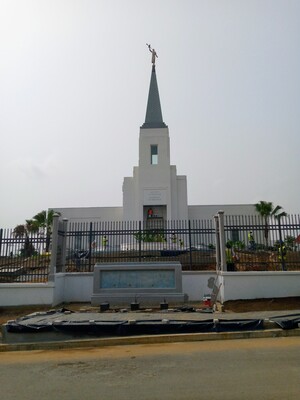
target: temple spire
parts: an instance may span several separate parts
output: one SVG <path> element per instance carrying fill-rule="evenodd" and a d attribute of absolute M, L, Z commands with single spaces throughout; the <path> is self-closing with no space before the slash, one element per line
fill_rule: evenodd
<path fill-rule="evenodd" d="M 165 128 L 167 127 L 163 120 L 161 108 L 158 88 L 156 76 L 155 63 L 152 63 L 152 69 L 148 99 L 146 114 L 145 121 L 141 128 Z"/>

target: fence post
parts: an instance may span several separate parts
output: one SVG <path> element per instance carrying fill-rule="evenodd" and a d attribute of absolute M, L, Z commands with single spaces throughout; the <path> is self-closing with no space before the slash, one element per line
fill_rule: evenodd
<path fill-rule="evenodd" d="M 220 270 L 221 266 L 220 251 L 220 239 L 219 222 L 218 215 L 215 215 L 214 218 L 215 227 L 216 241 L 216 267 L 217 271 Z"/>
<path fill-rule="evenodd" d="M 220 252 L 221 270 L 223 271 L 227 271 L 226 257 L 225 246 L 225 239 L 224 220 L 224 211 L 220 210 L 219 212 L 218 210 L 219 228 L 219 234 Z"/>
<path fill-rule="evenodd" d="M 1 227 L 0 232 L 0 257 L 2 254 L 2 240 L 3 234 L 3 230 Z"/>
<path fill-rule="evenodd" d="M 141 234 L 142 236 L 141 229 L 141 223 L 143 222 L 139 221 L 139 237 L 138 235 L 139 239 L 138 244 L 139 258 L 139 262 L 141 262 Z"/>
<path fill-rule="evenodd" d="M 278 216 L 278 220 L 279 238 L 279 252 L 281 259 L 282 272 L 286 270 L 285 263 L 285 254 L 284 256 L 282 248 L 283 246 L 282 234 L 281 229 L 281 223 L 280 216 Z"/>
<path fill-rule="evenodd" d="M 63 232 L 62 249 L 61 262 L 61 266 L 62 272 L 65 272 L 66 264 L 66 248 L 67 250 L 66 242 L 67 238 L 66 237 L 67 227 L 68 219 L 64 218 L 63 221 Z"/>
<path fill-rule="evenodd" d="M 188 230 L 189 246 L 189 256 L 190 270 L 192 270 L 192 248 L 191 231 L 191 223 L 189 219 L 188 221 Z"/>
<path fill-rule="evenodd" d="M 59 214 L 54 213 L 53 217 L 52 238 L 51 258 L 50 261 L 49 281 L 55 282 L 54 281 L 54 279 L 56 271 L 57 255 L 58 247 L 58 234 L 59 218 Z"/>
<path fill-rule="evenodd" d="M 93 223 L 91 222 L 90 221 L 89 237 L 89 250 L 88 265 L 88 269 L 90 273 L 91 270 L 91 266 L 92 250 L 92 227 Z"/>

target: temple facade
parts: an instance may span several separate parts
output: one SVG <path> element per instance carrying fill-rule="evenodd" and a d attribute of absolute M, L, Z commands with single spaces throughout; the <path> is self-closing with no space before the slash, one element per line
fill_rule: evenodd
<path fill-rule="evenodd" d="M 156 75 L 155 64 L 152 69 L 148 99 L 145 122 L 140 128 L 139 143 L 139 165 L 133 168 L 133 177 L 125 177 L 123 185 L 123 220 L 145 220 L 150 218 L 158 220 L 188 220 L 187 185 L 186 176 L 181 176 L 177 175 L 176 166 L 170 164 L 170 140 L 168 127 L 163 121 Z"/>
<path fill-rule="evenodd" d="M 169 129 L 163 119 L 157 80 L 155 63 L 152 59 L 152 66 L 145 121 L 140 128 L 139 137 L 139 159 L 138 166 L 133 167 L 133 176 L 124 178 L 123 185 L 123 205 L 119 207 L 52 208 L 60 213 L 62 217 L 74 222 L 113 221 L 147 221 L 151 223 L 160 224 L 167 220 L 180 220 L 211 219 L 220 209 L 230 215 L 256 215 L 255 206 L 250 204 L 238 205 L 188 205 L 187 177 L 183 175 L 177 175 L 176 165 L 170 165 L 170 142 Z"/>

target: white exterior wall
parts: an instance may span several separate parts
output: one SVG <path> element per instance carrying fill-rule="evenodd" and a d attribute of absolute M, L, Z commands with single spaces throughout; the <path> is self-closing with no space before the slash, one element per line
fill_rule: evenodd
<path fill-rule="evenodd" d="M 136 219 L 136 213 L 135 211 L 137 206 L 136 201 L 135 190 L 136 192 L 135 185 L 135 181 L 134 177 L 125 177 L 123 183 L 123 215 L 125 220 L 131 221 L 135 221 Z"/>
<path fill-rule="evenodd" d="M 44 305 L 55 306 L 62 303 L 79 302 L 85 302 L 90 303 L 93 290 L 93 273 L 61 273 L 55 275 L 55 283 L 41 284 L 13 283 L 15 284 L 0 284 L 0 303 L 2 307 L 29 305 Z M 217 283 L 222 283 L 219 298 L 222 303 L 229 300 L 273 298 L 300 296 L 300 272 L 279 271 L 277 272 L 224 272 L 219 274 Z M 187 294 L 190 301 L 201 301 L 204 295 L 213 292 L 209 285 L 209 279 L 217 276 L 214 271 L 182 271 L 182 281 L 183 293 Z"/>
<path fill-rule="evenodd" d="M 123 220 L 128 221 L 136 221 L 140 220 L 139 213 L 140 215 L 139 206 L 140 199 L 139 190 L 139 167 L 133 167 L 133 177 L 125 177 L 123 183 Z M 142 221 L 142 216 L 141 219 Z"/>
<path fill-rule="evenodd" d="M 111 221 L 113 222 L 122 221 L 123 217 L 123 207 L 80 207 L 76 208 L 53 208 L 54 212 L 58 212 L 61 214 L 61 218 L 67 218 L 71 222 L 84 222 Z"/>
<path fill-rule="evenodd" d="M 64 303 L 64 299 L 65 281 L 65 274 L 59 273 L 57 274 L 55 274 L 54 279 L 55 285 L 55 289 L 53 292 L 53 299 L 52 301 L 54 306 Z"/>
<path fill-rule="evenodd" d="M 189 301 L 201 301 L 204 295 L 209 294 L 213 291 L 209 286 L 209 279 L 218 277 L 215 271 L 182 271 L 182 279 L 183 293 L 187 293 Z"/>
<path fill-rule="evenodd" d="M 188 205 L 188 219 L 192 220 L 203 219 L 212 219 L 220 210 L 224 211 L 225 215 L 241 215 L 245 216 L 254 215 L 258 215 L 255 209 L 255 206 L 250 204 L 239 204 L 235 205 Z"/>
<path fill-rule="evenodd" d="M 186 176 L 177 176 L 177 191 L 176 196 L 177 194 L 178 211 L 178 215 L 177 219 L 182 220 L 188 220 L 188 203 L 187 198 L 188 200 L 187 191 L 187 180 Z"/>
<path fill-rule="evenodd" d="M 172 191 L 172 209 L 177 211 L 172 219 L 190 220 L 211 219 L 218 211 L 223 210 L 228 215 L 258 215 L 255 209 L 254 205 L 247 204 L 243 205 L 192 205 L 186 207 L 187 199 L 187 184 L 185 176 L 177 176 L 172 173 L 171 177 Z M 80 207 L 76 208 L 54 208 L 53 210 L 61 213 L 61 218 L 66 218 L 71 222 L 85 222 L 108 221 L 117 222 L 123 220 L 123 207 Z M 138 167 L 134 168 L 134 177 L 124 177 L 123 195 L 127 200 L 124 204 L 124 213 L 127 221 L 139 220 L 137 210 L 139 206 L 138 199 L 138 178 Z M 173 167 L 171 165 L 171 172 Z"/>
<path fill-rule="evenodd" d="M 138 189 L 138 214 L 139 212 L 138 219 L 143 220 L 143 206 L 146 205 L 167 205 L 167 219 L 170 219 L 171 215 L 171 182 L 170 159 L 170 152 L 169 133 L 168 128 L 159 128 L 157 129 L 140 129 L 139 148 L 139 166 Z M 158 145 L 158 162 L 155 166 L 151 164 L 151 155 L 150 151 L 151 145 Z M 161 195 L 161 199 L 155 201 L 155 204 L 149 199 L 145 199 L 150 196 L 146 195 L 146 190 L 149 194 L 150 191 L 158 191 Z"/>
<path fill-rule="evenodd" d="M 51 306 L 53 302 L 53 295 L 55 287 L 53 283 L 42 284 L 18 283 L 11 283 L 7 284 L 3 283 L 4 284 L 0 284 L 0 305 L 3 307 L 15 306 L 34 305 L 47 305 Z"/>
<path fill-rule="evenodd" d="M 63 291 L 56 294 L 55 301 L 56 301 L 55 305 L 59 304 L 63 302 L 69 303 L 76 302 L 90 302 L 93 291 L 93 273 L 60 273 L 55 275 L 55 282 L 59 281 L 63 281 L 63 285 L 60 284 L 56 291 Z"/>
<path fill-rule="evenodd" d="M 220 274 L 222 285 L 220 293 L 222 303 L 229 300 L 252 299 L 289 297 L 300 296 L 300 272 L 282 271 L 268 271 L 264 272 L 224 272 Z"/>
<path fill-rule="evenodd" d="M 177 177 L 176 172 L 176 166 L 170 166 L 170 144 L 168 128 L 145 129 L 141 128 L 139 142 L 139 167 L 134 167 L 133 178 L 125 177 L 123 185 L 123 203 L 124 211 L 123 216 L 124 220 L 143 220 L 143 206 L 166 206 L 167 212 L 166 219 L 170 220 L 183 219 L 187 219 L 187 200 L 186 177 L 183 176 Z M 158 145 L 158 163 L 154 165 L 151 164 L 151 145 Z M 151 199 L 151 193 L 157 193 L 156 199 Z"/>
<path fill-rule="evenodd" d="M 177 177 L 177 173 L 176 166 L 172 165 L 170 167 L 170 177 L 171 181 L 170 182 L 171 192 L 170 205 L 171 203 L 170 210 L 172 210 L 172 220 L 179 220 L 178 216 L 179 210 L 178 211 L 179 203 L 178 194 Z"/>
<path fill-rule="evenodd" d="M 168 128 L 164 128 L 146 129 L 140 128 L 139 145 L 139 167 L 149 169 L 149 166 L 151 166 L 150 149 L 150 145 L 158 145 L 158 162 L 157 166 L 161 169 L 170 168 L 170 145 L 169 132 Z"/>
<path fill-rule="evenodd" d="M 61 218 L 66 218 L 71 222 L 88 222 L 107 221 L 118 222 L 123 220 L 123 213 L 126 220 L 131 221 L 142 219 L 137 212 L 139 205 L 138 198 L 142 196 L 143 191 L 138 192 L 138 180 L 133 178 L 138 177 L 138 171 L 135 172 L 134 177 L 125 177 L 123 187 L 123 197 L 127 199 L 124 203 L 124 214 L 123 207 L 89 207 L 67 208 L 54 208 L 53 210 L 61 213 Z M 253 215 L 258 215 L 254 206 L 249 204 L 241 205 L 190 205 L 186 207 L 187 201 L 187 184 L 185 176 L 174 176 L 172 172 L 171 178 L 172 188 L 172 210 L 177 210 L 171 219 L 176 220 L 188 220 L 211 219 L 218 211 L 223 210 L 228 215 L 240 215 L 244 216 Z M 139 192 L 140 196 L 134 195 Z M 136 170 L 139 168 L 135 167 Z"/>

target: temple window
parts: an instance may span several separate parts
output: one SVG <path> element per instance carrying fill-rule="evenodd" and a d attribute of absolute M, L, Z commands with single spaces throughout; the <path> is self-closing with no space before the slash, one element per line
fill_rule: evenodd
<path fill-rule="evenodd" d="M 158 145 L 151 145 L 151 164 L 153 165 L 157 165 L 158 163 Z"/>

